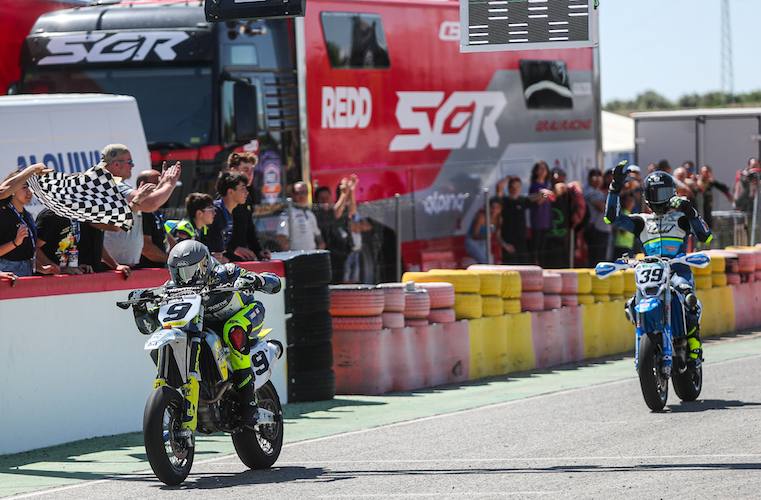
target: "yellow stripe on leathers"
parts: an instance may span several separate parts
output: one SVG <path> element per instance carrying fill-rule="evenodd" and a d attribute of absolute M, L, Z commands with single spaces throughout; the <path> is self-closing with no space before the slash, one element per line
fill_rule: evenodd
<path fill-rule="evenodd" d="M 505 315 L 507 334 L 507 348 L 506 371 L 508 373 L 527 371 L 535 368 L 536 364 L 535 354 L 533 344 L 531 314 L 527 312 L 526 313 Z"/>

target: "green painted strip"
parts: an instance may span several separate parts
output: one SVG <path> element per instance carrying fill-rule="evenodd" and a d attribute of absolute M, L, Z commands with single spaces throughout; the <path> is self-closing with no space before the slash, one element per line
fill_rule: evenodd
<path fill-rule="evenodd" d="M 479 381 L 471 385 L 454 386 L 379 397 L 361 396 L 341 396 L 330 401 L 288 404 L 285 409 L 286 423 L 285 434 L 287 443 L 376 427 L 382 425 L 561 391 L 636 377 L 631 356 L 621 359 L 576 367 L 557 368 L 547 371 Z M 91 439 L 15 455 L 0 456 L 0 497 L 73 484 L 81 481 L 99 479 L 111 475 L 125 474 L 148 469 L 140 432 L 116 436 Z M 708 364 L 761 354 L 761 336 L 719 342 L 706 341 L 705 354 Z M 230 438 L 226 434 L 198 438 L 196 461 L 234 453 Z"/>

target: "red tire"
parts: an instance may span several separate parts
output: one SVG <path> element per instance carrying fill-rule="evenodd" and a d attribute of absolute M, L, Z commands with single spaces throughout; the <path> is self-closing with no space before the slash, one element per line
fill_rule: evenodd
<path fill-rule="evenodd" d="M 578 290 L 579 274 L 574 271 L 556 270 L 551 271 L 554 273 L 560 274 L 562 282 L 560 293 L 564 295 L 574 295 L 578 294 Z"/>
<path fill-rule="evenodd" d="M 563 284 L 563 280 L 561 275 L 557 273 L 552 272 L 544 271 L 543 276 L 543 293 L 548 294 L 560 294 L 562 290 Z"/>
<path fill-rule="evenodd" d="M 449 283 L 418 283 L 417 287 L 427 290 L 430 301 L 430 308 L 432 309 L 453 308 L 455 301 L 455 291 L 454 286 Z"/>
<path fill-rule="evenodd" d="M 404 294 L 404 284 L 400 283 L 384 283 L 377 286 L 382 289 L 384 294 L 384 312 L 403 312 L 405 303 Z"/>
<path fill-rule="evenodd" d="M 579 305 L 578 299 L 578 295 L 561 295 L 561 305 L 564 307 L 575 307 Z"/>
<path fill-rule="evenodd" d="M 375 331 L 383 329 L 383 319 L 379 314 L 378 316 L 362 317 L 333 317 L 332 319 L 333 331 Z"/>
<path fill-rule="evenodd" d="M 455 311 L 451 308 L 438 308 L 434 309 L 431 309 L 428 318 L 428 323 L 442 323 L 440 324 L 452 323 L 456 321 Z"/>
<path fill-rule="evenodd" d="M 391 329 L 398 328 L 403 328 L 405 321 L 404 314 L 400 312 L 384 312 L 382 315 L 382 327 Z"/>
<path fill-rule="evenodd" d="M 544 293 L 537 291 L 530 291 L 528 292 L 523 292 L 521 296 L 521 307 L 523 311 L 544 311 Z"/>
<path fill-rule="evenodd" d="M 358 316 L 380 316 L 384 309 L 385 301 L 384 291 L 378 287 L 363 285 L 335 285 L 330 287 L 330 312 L 333 317 Z"/>
<path fill-rule="evenodd" d="M 544 309 L 547 310 L 559 309 L 562 305 L 561 295 L 555 294 L 544 294 Z"/>
<path fill-rule="evenodd" d="M 405 318 L 405 327 L 415 327 L 428 326 L 429 324 L 428 320 L 426 319 L 410 318 Z"/>
<path fill-rule="evenodd" d="M 741 284 L 741 278 L 739 274 L 735 273 L 727 273 L 727 284 L 730 285 L 737 285 Z"/>
<path fill-rule="evenodd" d="M 413 290 L 405 290 L 405 306 L 404 313 L 405 319 L 427 319 L 430 312 L 430 299 L 427 291 L 423 289 L 417 289 Z"/>

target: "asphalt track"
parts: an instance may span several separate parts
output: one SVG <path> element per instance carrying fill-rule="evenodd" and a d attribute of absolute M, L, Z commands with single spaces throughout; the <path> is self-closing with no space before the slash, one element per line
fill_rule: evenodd
<path fill-rule="evenodd" d="M 56 498 L 219 498 L 421 498 L 432 497 L 501 498 L 590 498 L 613 497 L 640 498 L 759 498 L 761 487 L 761 393 L 758 382 L 761 371 L 761 335 L 740 335 L 707 343 L 704 390 L 698 402 L 681 404 L 672 392 L 665 413 L 651 413 L 643 403 L 631 358 L 567 367 L 549 372 L 492 380 L 454 388 L 375 398 L 346 397 L 321 405 L 293 407 L 285 432 L 291 437 L 274 469 L 248 472 L 234 455 L 225 454 L 224 437 L 199 442 L 196 465 L 183 487 L 166 488 L 148 472 L 133 473 L 117 472 L 105 479 L 92 471 L 88 477 L 78 476 L 92 462 L 101 461 L 103 470 L 122 467 L 127 456 L 133 457 L 132 470 L 140 470 L 139 446 L 122 446 L 125 452 L 103 450 L 67 457 L 68 475 L 56 467 L 57 453 L 50 454 L 54 462 L 36 462 L 29 457 L 14 469 L 0 459 L 0 494 L 22 493 L 21 497 Z M 29 493 L 19 492 L 18 480 L 37 476 L 67 480 L 64 485 Z"/>

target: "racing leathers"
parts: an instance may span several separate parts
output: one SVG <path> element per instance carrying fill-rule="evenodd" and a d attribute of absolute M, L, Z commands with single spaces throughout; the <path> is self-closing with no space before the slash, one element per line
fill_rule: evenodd
<path fill-rule="evenodd" d="M 620 228 L 633 233 L 640 241 L 644 249 L 644 253 L 649 256 L 655 255 L 672 258 L 686 252 L 688 236 L 693 233 L 700 242 L 710 243 L 713 237 L 710 230 L 691 203 L 686 198 L 676 197 L 671 198 L 668 209 L 661 214 L 655 213 L 645 213 L 626 215 L 621 212 L 620 207 L 618 190 L 611 189 L 607 196 L 605 222 L 614 224 Z M 699 328 L 701 308 L 694 291 L 694 280 L 690 267 L 683 264 L 673 264 L 672 286 L 679 295 L 679 301 L 685 312 L 685 324 L 690 360 L 694 363 L 702 359 L 702 345 L 699 334 Z M 632 307 L 632 300 L 627 307 Z"/>

